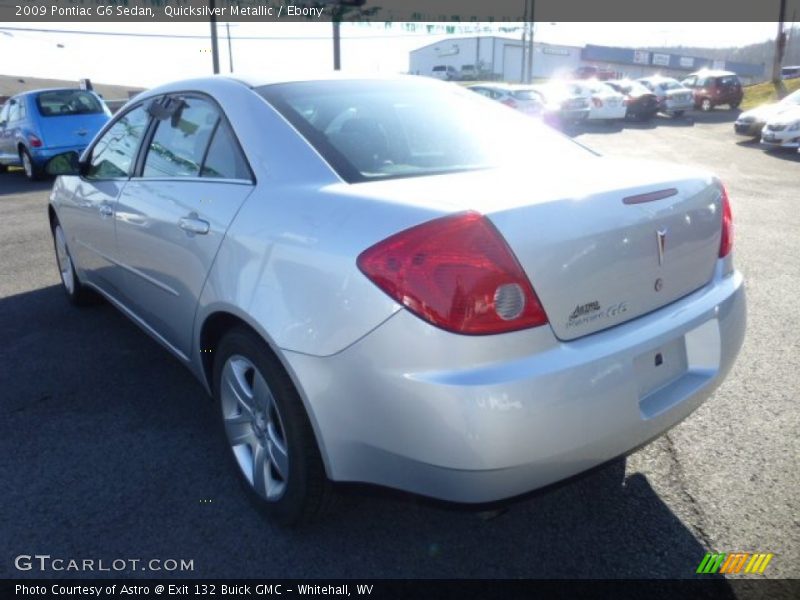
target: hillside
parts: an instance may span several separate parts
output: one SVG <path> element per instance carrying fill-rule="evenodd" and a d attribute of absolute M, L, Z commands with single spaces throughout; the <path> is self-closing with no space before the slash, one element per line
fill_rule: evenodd
<path fill-rule="evenodd" d="M 44 88 L 57 87 L 78 87 L 79 82 L 70 80 L 48 79 L 8 75 L 0 75 L 0 97 L 7 96 L 11 96 L 24 91 Z M 95 91 L 108 100 L 115 99 L 127 99 L 129 95 L 128 92 L 137 92 L 142 90 L 143 88 L 135 86 L 126 86 L 105 84 L 92 82 Z"/>
<path fill-rule="evenodd" d="M 670 53 L 701 57 L 714 60 L 725 60 L 753 64 L 765 64 L 764 77 L 770 79 L 775 47 L 774 39 L 762 42 L 743 46 L 726 48 L 709 48 L 684 46 L 656 47 L 648 47 L 649 51 Z M 786 27 L 787 43 L 784 55 L 783 65 L 800 65 L 800 26 L 796 26 L 790 29 Z"/>
<path fill-rule="evenodd" d="M 778 100 L 774 85 L 770 82 L 744 87 L 744 98 L 741 105 L 741 110 L 748 110 L 762 104 L 775 102 Z M 798 78 L 784 81 L 787 91 L 790 93 L 796 90 L 800 89 L 800 78 Z"/>

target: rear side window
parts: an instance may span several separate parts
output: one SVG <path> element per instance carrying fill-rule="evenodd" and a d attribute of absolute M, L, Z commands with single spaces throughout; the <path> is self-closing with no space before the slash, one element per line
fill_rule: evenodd
<path fill-rule="evenodd" d="M 55 90 L 39 93 L 36 101 L 39 112 L 43 117 L 63 116 L 87 114 L 102 114 L 107 112 L 107 107 L 93 94 L 83 90 Z"/>
<path fill-rule="evenodd" d="M 199 175 L 203 159 L 213 133 L 220 118 L 219 114 L 212 104 L 204 100 L 190 97 L 184 99 L 185 104 L 176 117 L 159 121 L 154 135 L 150 143 L 144 165 L 143 177 L 195 177 Z"/>
<path fill-rule="evenodd" d="M 201 177 L 247 180 L 251 179 L 251 173 L 240 150 L 229 125 L 223 119 L 219 124 L 214 134 L 202 167 Z"/>
<path fill-rule="evenodd" d="M 24 119 L 26 116 L 26 111 L 25 104 L 23 99 L 18 99 L 10 104 L 8 118 L 8 122 L 15 122 Z"/>
<path fill-rule="evenodd" d="M 91 153 L 91 159 L 87 177 L 91 179 L 103 179 L 127 177 L 130 171 L 141 141 L 149 121 L 149 116 L 144 107 L 140 105 L 127 112 L 104 133 L 94 146 Z"/>
<path fill-rule="evenodd" d="M 512 93 L 513 97 L 520 100 L 539 100 L 542 98 L 535 91 L 531 90 L 517 90 Z"/>

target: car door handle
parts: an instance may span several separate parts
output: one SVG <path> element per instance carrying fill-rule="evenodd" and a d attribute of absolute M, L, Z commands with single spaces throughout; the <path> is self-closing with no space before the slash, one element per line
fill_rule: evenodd
<path fill-rule="evenodd" d="M 101 204 L 99 208 L 99 212 L 102 217 L 109 217 L 113 216 L 114 212 L 110 205 L 105 204 Z"/>
<path fill-rule="evenodd" d="M 180 228 L 188 232 L 198 234 L 207 234 L 211 228 L 209 222 L 201 219 L 190 217 L 184 217 L 179 220 Z"/>

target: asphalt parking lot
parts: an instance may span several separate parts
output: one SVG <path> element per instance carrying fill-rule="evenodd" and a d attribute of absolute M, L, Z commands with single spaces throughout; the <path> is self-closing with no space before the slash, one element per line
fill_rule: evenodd
<path fill-rule="evenodd" d="M 21 554 L 47 554 L 65 559 L 193 559 L 194 571 L 182 573 L 130 572 L 131 576 L 237 577 L 602 578 L 692 577 L 705 551 L 774 552 L 765 577 L 800 577 L 800 398 L 800 234 L 800 154 L 770 154 L 733 136 L 734 111 L 721 110 L 679 119 L 660 118 L 649 124 L 587 127 L 574 137 L 605 154 L 659 159 L 706 167 L 718 173 L 730 193 L 736 228 L 735 261 L 747 280 L 749 310 L 748 335 L 733 373 L 708 402 L 667 435 L 629 457 L 565 485 L 516 500 L 507 512 L 494 516 L 364 486 L 346 486 L 325 520 L 301 531 L 288 531 L 273 526 L 250 506 L 227 459 L 213 407 L 189 372 L 108 304 L 77 310 L 68 305 L 60 288 L 45 212 L 50 182 L 31 184 L 17 171 L 0 176 L 0 461 L 4 492 L 0 508 L 0 577 L 76 576 L 66 572 L 19 572 L 13 558 Z"/>

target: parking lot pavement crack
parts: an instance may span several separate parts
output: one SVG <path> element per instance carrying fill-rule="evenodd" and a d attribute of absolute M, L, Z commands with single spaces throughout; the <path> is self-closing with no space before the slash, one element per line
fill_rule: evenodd
<path fill-rule="evenodd" d="M 693 517 L 691 524 L 696 533 L 699 540 L 706 549 L 714 547 L 710 536 L 705 529 L 706 517 L 702 506 L 692 494 L 688 488 L 686 475 L 677 453 L 677 450 L 669 433 L 664 436 L 667 449 L 667 454 L 669 458 L 669 472 L 670 480 L 676 482 L 679 492 L 683 495 L 686 500 Z"/>

